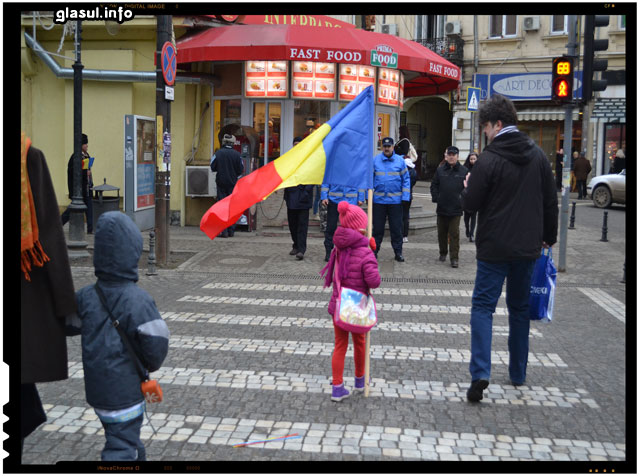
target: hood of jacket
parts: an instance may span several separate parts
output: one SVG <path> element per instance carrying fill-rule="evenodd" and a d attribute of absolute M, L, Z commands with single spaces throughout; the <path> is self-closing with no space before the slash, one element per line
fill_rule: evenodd
<path fill-rule="evenodd" d="M 369 241 L 363 234 L 356 230 L 339 226 L 334 234 L 333 241 L 336 247 L 341 250 L 348 248 L 368 247 Z"/>
<path fill-rule="evenodd" d="M 495 138 L 484 150 L 488 152 L 492 152 L 497 154 L 503 158 L 512 162 L 518 165 L 526 165 L 537 155 L 537 145 L 527 135 L 519 131 L 516 131 L 503 134 Z"/>
<path fill-rule="evenodd" d="M 142 251 L 143 241 L 142 236 L 137 226 L 126 214 L 118 211 L 103 213 L 97 223 L 94 242 L 94 259 L 95 275 L 100 279 L 107 281 L 138 281 L 138 264 Z"/>

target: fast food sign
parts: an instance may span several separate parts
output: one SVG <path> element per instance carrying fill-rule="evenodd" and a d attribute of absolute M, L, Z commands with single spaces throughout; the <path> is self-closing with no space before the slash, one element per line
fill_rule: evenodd
<path fill-rule="evenodd" d="M 370 64 L 373 66 L 377 66 L 389 68 L 398 68 L 398 54 L 394 52 L 392 47 L 385 45 L 378 45 L 375 50 L 371 50 L 371 59 Z"/>

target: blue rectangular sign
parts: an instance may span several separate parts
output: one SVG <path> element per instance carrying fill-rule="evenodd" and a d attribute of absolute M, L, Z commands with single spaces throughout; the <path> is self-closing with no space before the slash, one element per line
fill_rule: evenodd
<path fill-rule="evenodd" d="M 494 94 L 501 94 L 513 100 L 551 100 L 551 88 L 552 72 L 547 73 L 521 73 L 493 74 L 489 75 L 479 74 L 474 75 L 474 86 L 481 88 L 481 99 L 485 100 L 490 96 Z M 581 97 L 582 93 L 582 71 L 576 71 L 574 82 L 574 97 Z"/>

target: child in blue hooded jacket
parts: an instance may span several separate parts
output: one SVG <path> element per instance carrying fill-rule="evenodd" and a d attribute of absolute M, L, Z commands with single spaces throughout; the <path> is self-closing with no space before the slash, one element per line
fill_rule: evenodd
<path fill-rule="evenodd" d="M 94 264 L 97 283 L 83 288 L 76 293 L 81 330 L 82 354 L 86 397 L 88 402 L 94 409 L 104 427 L 106 442 L 101 456 L 103 461 L 146 460 L 145 449 L 140 439 L 140 434 L 145 408 L 145 401 L 141 389 L 141 380 L 127 348 L 100 299 L 94 287 L 99 286 L 105 296 L 106 304 L 126 334 L 143 366 L 150 372 L 159 369 L 168 352 L 169 330 L 159 313 L 152 297 L 136 285 L 138 278 L 138 262 L 141 256 L 143 240 L 139 229 L 128 216 L 118 211 L 101 214 L 97 224 L 94 245 Z"/>

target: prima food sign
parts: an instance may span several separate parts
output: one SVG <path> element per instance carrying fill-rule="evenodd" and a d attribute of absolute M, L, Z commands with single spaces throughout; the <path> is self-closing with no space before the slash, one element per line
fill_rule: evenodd
<path fill-rule="evenodd" d="M 377 66 L 389 68 L 398 68 L 398 57 L 397 53 L 393 52 L 393 48 L 389 46 L 385 45 L 378 45 L 375 50 L 371 50 L 371 59 L 370 64 L 373 66 Z"/>

